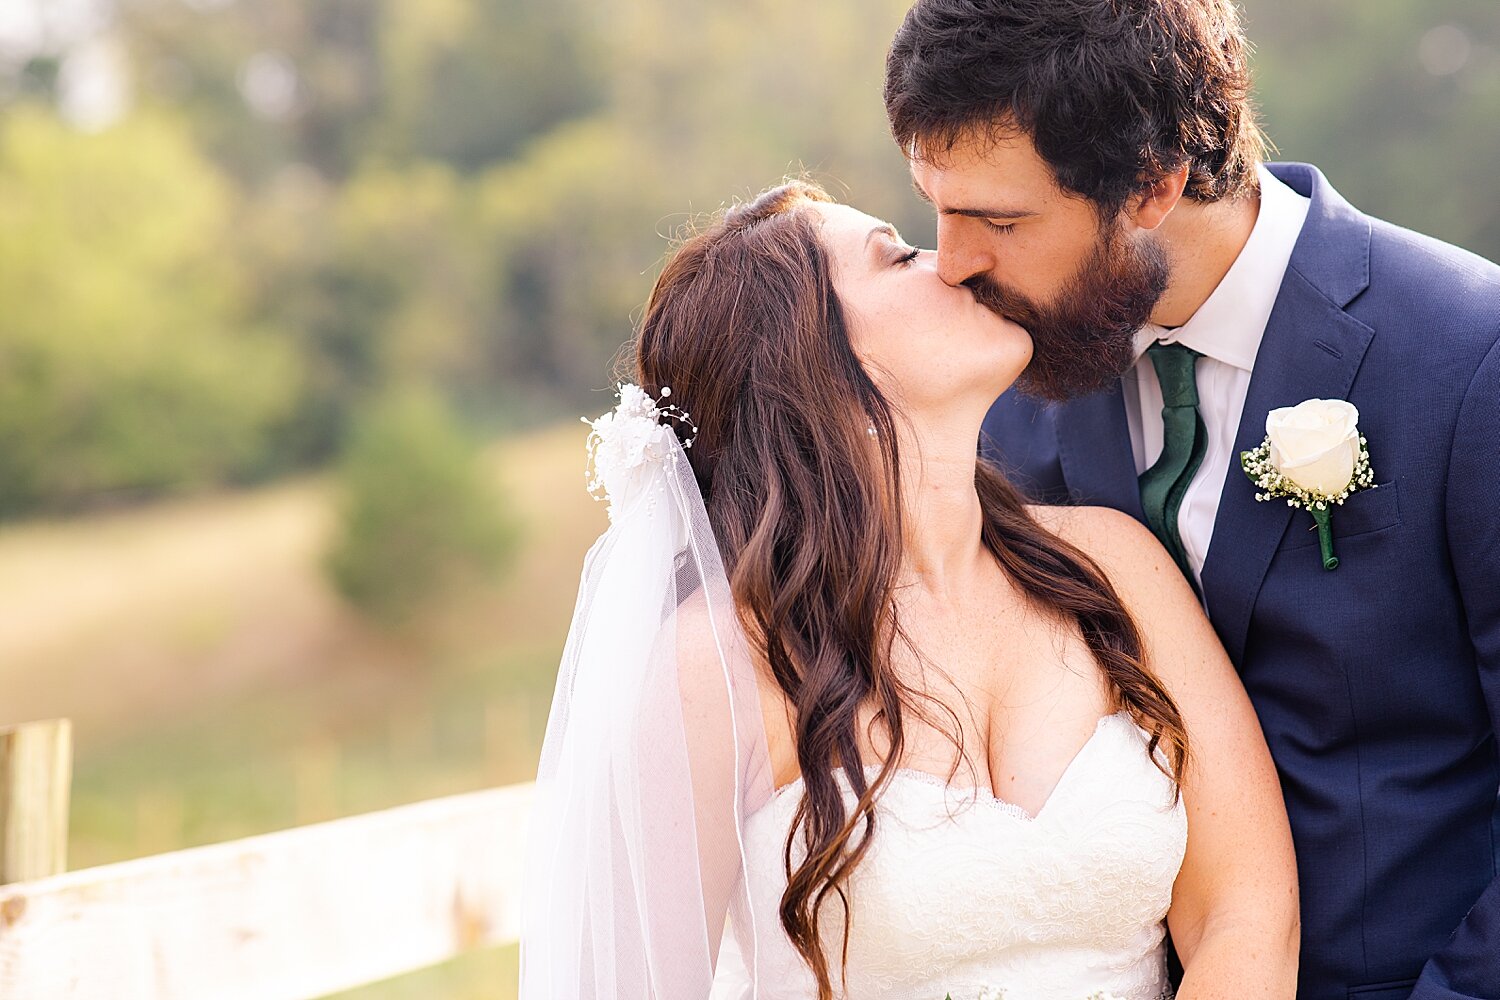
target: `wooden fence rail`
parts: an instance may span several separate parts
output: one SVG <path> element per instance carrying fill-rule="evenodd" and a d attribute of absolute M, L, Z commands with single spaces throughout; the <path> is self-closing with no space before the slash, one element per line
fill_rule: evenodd
<path fill-rule="evenodd" d="M 0 886 L 0 996 L 8 1000 L 304 1000 L 427 967 L 474 947 L 516 941 L 524 848 L 533 787 L 523 784 L 440 799 L 295 829 Z"/>

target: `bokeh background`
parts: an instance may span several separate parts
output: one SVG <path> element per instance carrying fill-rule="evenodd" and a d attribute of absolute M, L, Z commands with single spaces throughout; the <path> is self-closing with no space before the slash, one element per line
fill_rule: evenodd
<path fill-rule="evenodd" d="M 934 229 L 886 135 L 879 93 L 884 49 L 907 4 L 885 0 L 0 0 L 0 724 L 70 716 L 77 732 L 70 865 L 75 869 L 532 777 L 583 552 L 605 521 L 583 489 L 582 415 L 610 407 L 611 368 L 674 233 L 687 221 L 803 168 L 926 246 Z M 1282 158 L 1311 160 L 1365 210 L 1500 259 L 1500 4 L 1476 0 L 1244 0 L 1264 118 Z M 354 998 L 513 997 L 516 950 L 496 949 L 344 996 Z"/>

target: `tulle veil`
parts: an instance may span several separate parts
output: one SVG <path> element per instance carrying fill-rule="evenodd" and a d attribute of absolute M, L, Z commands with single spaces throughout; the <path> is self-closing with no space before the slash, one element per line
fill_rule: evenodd
<path fill-rule="evenodd" d="M 676 428 L 692 443 L 688 415 L 638 388 L 623 384 L 617 408 L 591 424 L 592 488 L 609 502 L 610 525 L 587 555 L 541 754 L 523 900 L 520 997 L 524 1000 L 734 1000 L 756 996 L 751 976 L 758 941 L 780 929 L 748 926 L 744 822 L 774 791 L 754 667 L 698 486 Z M 728 927 L 730 912 L 740 914 L 740 926 Z"/>

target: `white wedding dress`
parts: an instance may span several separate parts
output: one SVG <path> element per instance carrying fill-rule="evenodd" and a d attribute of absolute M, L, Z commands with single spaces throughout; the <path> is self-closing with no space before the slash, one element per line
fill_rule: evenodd
<path fill-rule="evenodd" d="M 744 634 L 695 475 L 671 423 L 686 417 L 635 386 L 625 385 L 616 410 L 593 422 L 590 444 L 598 481 L 609 500 L 610 528 L 588 552 L 543 745 L 531 821 L 521 928 L 520 997 L 530 1000 L 807 1000 L 816 996 L 813 978 L 781 927 L 777 910 L 786 885 L 782 852 L 801 793 L 800 781 L 774 790 L 753 647 Z M 1147 737 L 1125 714 L 1102 718 L 1034 817 L 985 790 L 951 787 L 939 776 L 913 770 L 898 771 L 876 802 L 875 840 L 845 887 L 851 904 L 847 964 L 839 962 L 842 910 L 836 899 L 822 909 L 821 936 L 843 1000 L 974 1000 L 987 988 L 1004 988 L 1007 1000 L 1084 1000 L 1101 992 L 1127 1000 L 1154 1000 L 1167 990 L 1162 927 L 1186 845 L 1186 816 L 1170 781 L 1147 755 Z"/>
<path fill-rule="evenodd" d="M 878 803 L 874 844 L 848 884 L 852 913 L 845 991 L 839 992 L 837 953 L 842 927 L 836 898 L 824 907 L 822 937 L 832 955 L 836 996 L 859 1000 L 974 1000 L 986 988 L 1004 988 L 1007 1000 L 1083 1000 L 1100 991 L 1131 1000 L 1168 997 L 1163 922 L 1186 845 L 1186 815 L 1170 781 L 1146 755 L 1147 735 L 1122 713 L 1105 717 L 1067 768 L 1037 816 L 992 796 L 988 790 L 947 786 L 941 777 L 914 770 L 899 770 Z M 780 929 L 778 905 L 786 884 L 781 852 L 801 790 L 800 780 L 784 787 L 747 819 L 745 831 L 750 893 L 736 896 L 713 997 L 801 1000 L 817 996 L 812 976 L 785 934 L 766 934 L 766 928 Z M 760 955 L 752 955 L 749 936 L 737 932 L 753 919 L 761 929 Z M 837 777 L 849 802 L 854 798 L 842 773 Z"/>

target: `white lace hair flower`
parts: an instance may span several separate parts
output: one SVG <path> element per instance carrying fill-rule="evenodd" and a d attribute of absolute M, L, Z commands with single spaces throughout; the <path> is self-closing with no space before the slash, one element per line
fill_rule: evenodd
<path fill-rule="evenodd" d="M 592 429 L 586 445 L 593 473 L 586 471 L 589 492 L 597 499 L 608 501 L 611 520 L 621 511 L 631 508 L 635 499 L 650 486 L 653 472 L 675 464 L 680 455 L 676 432 L 670 422 L 684 423 L 695 436 L 696 429 L 686 412 L 677 407 L 653 400 L 641 387 L 632 383 L 618 385 L 616 408 L 592 421 L 582 418 Z M 661 401 L 671 396 L 671 387 L 662 387 Z M 681 447 L 692 447 L 691 436 Z"/>

